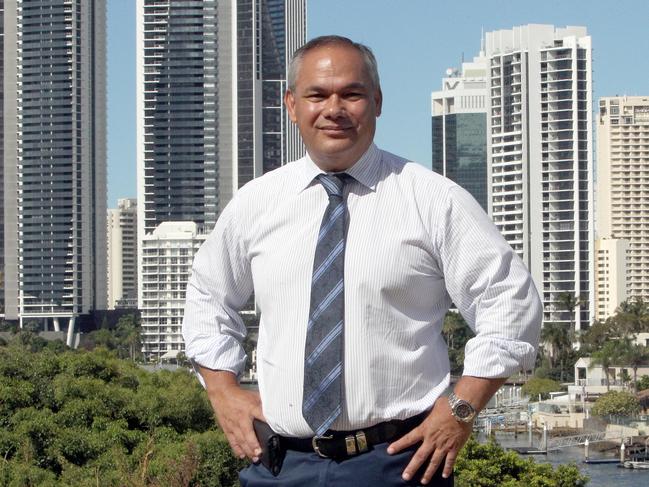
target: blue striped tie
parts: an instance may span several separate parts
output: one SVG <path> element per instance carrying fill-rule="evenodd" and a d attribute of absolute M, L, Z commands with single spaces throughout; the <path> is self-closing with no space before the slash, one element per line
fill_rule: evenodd
<path fill-rule="evenodd" d="M 305 350 L 304 384 L 302 412 L 306 421 L 318 436 L 322 435 L 341 413 L 343 376 L 344 282 L 343 284 L 346 206 L 343 197 L 343 188 L 347 174 L 329 175 L 322 174 L 317 177 L 329 195 L 329 203 L 322 220 L 315 253 L 312 281 L 309 318 Z"/>

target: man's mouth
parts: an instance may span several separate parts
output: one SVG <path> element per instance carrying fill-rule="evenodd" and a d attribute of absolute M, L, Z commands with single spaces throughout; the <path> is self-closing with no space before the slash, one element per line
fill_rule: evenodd
<path fill-rule="evenodd" d="M 319 128 L 319 129 L 323 131 L 335 133 L 340 132 L 344 132 L 351 129 L 353 127 L 339 126 L 324 126 Z"/>

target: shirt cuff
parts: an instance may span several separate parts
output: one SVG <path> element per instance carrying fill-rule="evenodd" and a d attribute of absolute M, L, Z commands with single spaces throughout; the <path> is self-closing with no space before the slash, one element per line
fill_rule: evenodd
<path fill-rule="evenodd" d="M 467 342 L 465 349 L 465 355 L 463 375 L 485 378 L 507 378 L 522 370 L 533 370 L 536 356 L 536 349 L 530 343 L 508 339 L 492 337 L 474 337 Z"/>
<path fill-rule="evenodd" d="M 208 369 L 217 370 L 230 371 L 238 377 L 239 379 L 243 374 L 247 357 L 242 346 L 233 336 L 221 336 L 215 337 L 206 337 L 202 339 L 197 339 L 193 342 L 191 347 L 188 346 L 185 352 L 193 367 L 201 384 L 205 387 L 205 383 L 198 368 L 199 365 Z"/>

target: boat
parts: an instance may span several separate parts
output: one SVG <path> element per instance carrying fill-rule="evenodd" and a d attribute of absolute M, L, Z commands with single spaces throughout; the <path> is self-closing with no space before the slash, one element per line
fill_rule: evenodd
<path fill-rule="evenodd" d="M 644 469 L 649 470 L 649 461 L 626 461 L 621 465 L 625 468 L 632 469 Z"/>
<path fill-rule="evenodd" d="M 606 458 L 601 458 L 599 459 L 587 459 L 583 460 L 583 463 L 588 464 L 619 464 L 619 460 L 618 459 Z"/>

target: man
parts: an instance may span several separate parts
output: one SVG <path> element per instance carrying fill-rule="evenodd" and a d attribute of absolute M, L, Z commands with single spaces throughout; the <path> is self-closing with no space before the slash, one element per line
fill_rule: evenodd
<path fill-rule="evenodd" d="M 376 63 L 370 49 L 345 38 L 331 36 L 314 39 L 297 51 L 290 67 L 286 105 L 303 138 L 308 155 L 250 182 L 235 195 L 196 257 L 187 292 L 184 327 L 187 355 L 193 360 L 206 387 L 217 418 L 235 454 L 257 461 L 262 450 L 253 429 L 253 418 L 267 422 L 280 437 L 287 456 L 277 478 L 255 462 L 241 473 L 242 485 L 420 485 L 452 485 L 452 470 L 457 454 L 471 433 L 473 417 L 513 372 L 533 366 L 540 325 L 540 301 L 527 270 L 469 194 L 449 180 L 377 148 L 373 143 L 376 119 L 381 113 L 382 99 Z M 449 360 L 441 332 L 444 316 L 453 301 L 477 335 L 466 345 L 464 374 L 448 398 L 443 394 L 449 383 Z M 237 313 L 253 292 L 261 317 L 258 346 L 259 394 L 239 388 L 237 378 L 246 362 L 241 342 L 247 332 Z"/>

